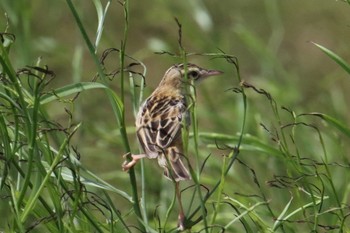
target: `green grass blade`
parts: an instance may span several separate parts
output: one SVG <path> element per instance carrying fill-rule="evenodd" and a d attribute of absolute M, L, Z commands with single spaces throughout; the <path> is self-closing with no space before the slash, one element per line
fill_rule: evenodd
<path fill-rule="evenodd" d="M 246 217 L 247 214 L 249 216 L 251 213 L 252 217 L 251 215 L 250 217 L 254 219 L 262 225 L 262 226 L 265 225 L 266 232 L 267 230 L 268 232 L 268 227 L 267 229 L 266 225 L 259 217 L 255 212 L 255 209 L 260 206 L 268 204 L 265 202 L 259 202 L 249 207 L 247 207 L 240 203 L 241 208 L 242 208 L 246 209 L 240 214 L 234 218 L 228 223 L 225 225 L 225 229 L 229 228 L 232 224 L 238 221 L 242 218 Z M 239 203 L 236 201 L 235 201 L 235 202 Z M 232 198 L 231 201 L 233 200 Z"/>
<path fill-rule="evenodd" d="M 308 115 L 315 116 L 319 117 L 340 131 L 348 137 L 350 137 L 350 128 L 346 126 L 343 122 L 340 121 L 335 118 L 323 113 L 313 112 L 314 113 L 301 114 L 300 116 L 304 115 Z"/>
<path fill-rule="evenodd" d="M 243 151 L 253 151 L 262 152 L 266 154 L 275 156 L 277 157 L 281 157 L 281 152 L 273 146 L 254 136 L 249 134 L 243 134 L 243 138 L 240 150 Z M 226 134 L 216 133 L 204 132 L 200 132 L 198 136 L 202 139 L 200 140 L 208 141 L 207 146 L 211 148 L 212 147 L 216 149 L 217 145 L 212 143 L 213 142 L 222 143 L 226 145 L 232 146 L 237 144 L 240 140 L 240 136 L 234 136 Z"/>
<path fill-rule="evenodd" d="M 4 93 L 0 92 L 0 99 L 4 99 L 5 100 L 9 103 L 11 103 L 9 104 L 15 107 L 15 108 L 20 109 L 20 107 L 11 97 Z"/>
<path fill-rule="evenodd" d="M 79 182 L 87 186 L 98 188 L 117 193 L 118 194 L 126 199 L 130 202 L 133 203 L 132 197 L 130 196 L 125 192 L 121 190 L 116 188 L 105 181 L 96 175 L 85 168 L 84 167 L 80 167 L 81 173 L 79 177 Z M 71 182 L 75 181 L 76 178 L 73 175 L 70 169 L 69 169 L 65 167 L 61 168 L 61 174 L 62 178 L 66 181 Z M 50 170 L 50 166 L 44 161 L 42 162 L 47 172 Z M 51 175 L 52 177 L 56 177 L 56 175 L 52 173 Z"/>
<path fill-rule="evenodd" d="M 282 221 L 289 208 L 292 202 L 293 198 L 292 196 L 291 198 L 279 216 L 278 216 L 276 221 L 275 222 L 273 227 L 273 231 L 274 231 L 281 225 L 283 221 Z"/>
<path fill-rule="evenodd" d="M 91 82 L 79 82 L 81 83 L 76 83 L 72 84 L 53 90 L 49 93 L 44 94 L 40 99 L 40 104 L 44 104 L 57 100 L 61 99 L 61 98 L 69 96 L 73 94 L 76 94 L 85 90 L 94 89 L 104 89 L 109 88 L 103 84 L 99 83 Z"/>
<path fill-rule="evenodd" d="M 63 155 L 64 151 L 66 147 L 69 142 L 70 137 L 67 137 L 63 142 L 61 146 L 50 167 L 41 183 L 39 188 L 36 191 L 30 198 L 26 204 L 24 209 L 21 215 L 21 222 L 24 222 L 34 207 L 37 200 L 44 188 L 50 177 L 57 165 L 60 161 Z M 77 125 L 73 131 L 70 136 L 72 136 L 77 129 L 78 129 L 80 125 L 81 124 Z"/>
<path fill-rule="evenodd" d="M 124 72 L 121 72 L 120 79 L 120 95 L 118 96 L 112 91 L 108 92 L 108 97 L 111 103 L 114 113 L 116 114 L 119 125 L 119 129 L 122 136 L 122 140 L 126 151 L 128 152 L 130 151 L 130 147 L 126 132 L 124 118 Z M 70 0 L 66 0 L 68 6 L 75 20 L 85 42 L 89 50 L 91 56 L 94 61 L 99 75 L 102 81 L 107 80 L 102 69 L 100 62 L 95 53 L 95 48 L 89 39 L 88 34 L 72 1 Z M 124 34 L 120 51 L 120 67 L 124 68 L 125 66 L 124 60 L 125 56 L 125 48 L 127 40 L 129 15 L 128 17 L 128 2 L 127 0 L 121 5 L 123 5 L 125 21 Z M 133 199 L 136 200 L 138 199 L 138 193 L 135 173 L 133 167 L 129 171 L 130 183 L 132 187 L 133 193 Z M 143 219 L 139 203 L 135 200 L 134 207 L 135 213 L 139 219 Z M 140 223 L 140 228 L 145 231 L 144 226 Z"/>
<path fill-rule="evenodd" d="M 289 219 L 293 216 L 300 212 L 305 211 L 306 208 L 318 205 L 322 202 L 322 200 L 318 200 L 318 201 L 315 202 L 317 203 L 311 202 L 310 202 L 296 209 L 282 219 L 278 219 L 281 221 L 285 221 Z M 330 197 L 325 196 L 323 200 L 327 199 Z"/>
<path fill-rule="evenodd" d="M 332 51 L 321 45 L 314 42 L 310 42 L 313 44 L 318 47 L 322 51 L 333 60 L 339 65 L 349 74 L 350 74 L 350 65 L 342 58 L 338 55 Z"/>

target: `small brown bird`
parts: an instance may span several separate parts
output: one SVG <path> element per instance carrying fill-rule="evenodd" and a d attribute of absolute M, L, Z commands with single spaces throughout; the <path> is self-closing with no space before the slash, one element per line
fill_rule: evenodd
<path fill-rule="evenodd" d="M 186 101 L 186 86 L 189 82 L 186 83 L 185 74 L 188 80 L 193 80 L 195 84 L 210 76 L 222 74 L 222 72 L 217 70 L 207 70 L 196 65 L 188 63 L 187 65 L 181 64 L 174 65 L 167 70 L 158 86 L 154 91 L 141 106 L 136 118 L 136 127 L 138 140 L 145 154 L 131 154 L 133 160 L 124 162 L 122 166 L 125 172 L 135 165 L 138 160 L 145 157 L 153 159 L 157 158 L 160 166 L 164 168 L 164 175 L 168 178 L 176 182 L 176 194 L 180 205 L 179 222 L 179 229 L 184 229 L 184 216 L 178 184 L 179 181 L 192 179 L 182 159 L 185 155 L 183 153 L 182 127 L 188 127 L 190 123 L 190 118 Z M 124 156 L 130 155 L 129 153 Z"/>

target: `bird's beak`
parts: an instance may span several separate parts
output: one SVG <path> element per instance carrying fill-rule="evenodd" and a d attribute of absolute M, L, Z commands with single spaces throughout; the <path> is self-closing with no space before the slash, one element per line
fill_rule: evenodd
<path fill-rule="evenodd" d="M 203 75 L 206 77 L 219 75 L 224 73 L 224 72 L 217 70 L 207 70 L 206 75 Z"/>
<path fill-rule="evenodd" d="M 218 70 L 204 70 L 200 73 L 203 73 L 201 74 L 199 79 L 202 80 L 206 79 L 207 77 L 219 75 L 223 74 L 223 72 Z"/>

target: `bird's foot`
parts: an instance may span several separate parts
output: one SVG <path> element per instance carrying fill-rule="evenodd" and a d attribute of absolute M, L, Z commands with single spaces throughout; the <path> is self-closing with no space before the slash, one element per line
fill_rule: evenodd
<path fill-rule="evenodd" d="M 139 159 L 140 161 L 140 159 L 145 157 L 147 155 L 143 154 L 139 154 L 135 155 L 130 153 L 130 152 L 127 153 L 123 155 L 124 156 L 122 157 L 126 159 L 130 154 L 132 158 L 132 160 L 131 161 L 125 160 L 123 164 L 122 163 L 122 167 L 123 171 L 127 171 L 126 172 L 136 164 Z"/>
<path fill-rule="evenodd" d="M 127 172 L 131 167 L 135 165 L 135 164 L 134 160 L 131 161 L 125 160 L 122 165 L 122 167 L 123 171 Z M 126 160 L 128 156 L 131 155 L 133 155 L 129 152 L 123 155 L 124 160 L 125 158 Z"/>

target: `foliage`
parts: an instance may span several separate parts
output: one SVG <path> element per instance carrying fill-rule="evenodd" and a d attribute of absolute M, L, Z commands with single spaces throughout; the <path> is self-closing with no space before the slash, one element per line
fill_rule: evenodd
<path fill-rule="evenodd" d="M 131 36 L 134 2 L 127 0 L 118 2 L 93 0 L 93 6 L 97 13 L 95 41 L 91 39 L 91 26 L 85 21 L 83 5 L 67 0 L 66 4 L 88 54 L 84 59 L 78 46 L 72 60 L 73 68 L 72 82 L 63 85 L 58 76 L 40 58 L 35 62 L 30 62 L 30 26 L 25 22 L 22 29 L 16 26 L 32 17 L 28 12 L 22 14 L 22 19 L 17 13 L 24 10 L 25 1 L 18 1 L 18 5 L 5 0 L 1 3 L 8 14 L 6 29 L 1 33 L 0 54 L 1 71 L 0 76 L 0 214 L 0 231 L 9 232 L 177 232 L 176 223 L 177 210 L 173 183 L 163 179 L 154 179 L 162 172 L 149 161 L 143 161 L 127 174 L 122 172 L 119 164 L 124 153 L 138 150 L 131 118 L 136 113 L 146 91 L 145 84 L 152 80 L 147 74 L 147 66 L 134 54 L 129 56 L 128 49 L 134 42 Z M 285 106 L 286 97 L 283 93 L 276 97 L 272 94 L 281 82 L 262 89 L 258 80 L 242 78 L 241 60 L 211 45 L 203 51 L 218 50 L 214 52 L 193 53 L 187 48 L 188 38 L 194 38 L 194 45 L 202 46 L 202 38 L 192 37 L 191 32 L 185 29 L 184 23 L 190 24 L 190 19 L 178 17 L 171 24 L 177 26 L 172 29 L 178 42 L 171 46 L 166 46 L 157 53 L 157 59 L 186 63 L 194 60 L 214 64 L 225 71 L 225 80 L 212 81 L 221 84 L 201 91 L 190 85 L 188 89 L 192 122 L 189 137 L 185 141 L 188 152 L 192 180 L 181 185 L 186 215 L 186 232 L 322 232 L 326 231 L 349 232 L 349 160 L 347 156 L 350 130 L 346 122 L 346 118 L 320 106 L 312 113 L 304 106 L 294 109 Z M 265 47 L 263 40 L 242 24 L 235 28 L 235 32 L 247 48 L 266 59 L 259 64 L 264 75 L 274 77 L 280 75 L 290 79 L 286 82 L 295 88 L 290 78 L 295 75 L 288 72 L 276 57 L 281 34 L 277 33 L 272 37 L 270 46 Z M 108 24 L 108 13 L 118 7 L 123 24 L 119 24 L 120 43 L 118 48 L 103 49 L 101 45 L 107 36 L 104 31 Z M 204 30 L 210 27 L 209 14 L 204 4 L 193 0 L 192 6 L 200 26 Z M 349 75 L 350 65 L 339 55 L 322 45 L 311 42 L 334 61 Z M 266 7 L 271 16 L 271 23 L 282 32 L 277 6 L 266 1 Z M 95 75 L 90 81 L 82 80 L 82 64 L 85 58 L 90 60 Z M 19 52 L 13 53 L 17 46 L 24 49 L 24 63 L 36 63 L 17 69 Z M 12 27 L 27 32 L 16 41 L 17 33 L 11 34 Z M 99 105 L 103 106 L 103 118 L 98 118 Z M 91 109 L 87 114 L 83 110 L 86 105 Z M 178 3 L 166 3 L 177 9 Z M 106 118 L 114 123 L 106 127 Z M 107 173 L 108 165 L 112 166 L 113 172 Z"/>

